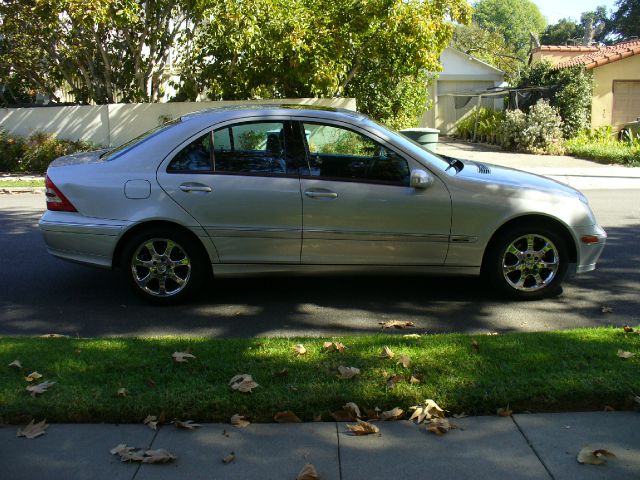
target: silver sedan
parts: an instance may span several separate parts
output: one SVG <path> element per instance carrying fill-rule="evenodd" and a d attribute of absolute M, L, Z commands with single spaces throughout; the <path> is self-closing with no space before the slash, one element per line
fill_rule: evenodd
<path fill-rule="evenodd" d="M 360 114 L 343 110 L 272 106 L 214 109 L 181 117 L 115 149 L 60 157 L 48 167 L 46 183 L 47 209 L 39 224 L 50 253 L 64 259 L 107 268 L 120 267 L 135 292 L 155 303 L 173 303 L 189 296 L 215 276 L 274 273 L 417 272 L 453 275 L 483 275 L 498 292 L 521 299 L 535 299 L 557 293 L 566 274 L 593 271 L 604 246 L 607 234 L 599 227 L 583 193 L 552 180 L 508 168 L 441 157 Z"/>

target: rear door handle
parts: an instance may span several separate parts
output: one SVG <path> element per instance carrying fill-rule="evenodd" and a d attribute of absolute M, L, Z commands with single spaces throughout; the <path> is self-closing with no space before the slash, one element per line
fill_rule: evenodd
<path fill-rule="evenodd" d="M 180 190 L 184 191 L 185 192 L 211 192 L 212 188 L 206 185 L 194 183 L 184 183 L 179 186 Z"/>
<path fill-rule="evenodd" d="M 326 191 L 305 191 L 304 193 L 307 197 L 312 198 L 323 198 L 334 199 L 338 197 L 338 194 L 334 192 Z"/>

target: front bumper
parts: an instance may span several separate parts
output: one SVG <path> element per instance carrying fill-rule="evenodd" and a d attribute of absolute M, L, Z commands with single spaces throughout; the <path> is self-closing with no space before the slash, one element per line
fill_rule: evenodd
<path fill-rule="evenodd" d="M 596 264 L 603 250 L 606 243 L 607 235 L 603 228 L 598 225 L 593 225 L 585 227 L 573 227 L 577 238 L 577 264 L 575 269 L 575 273 L 582 273 L 591 271 L 596 268 Z M 597 243 L 585 243 L 582 238 L 588 236 L 597 238 Z"/>
<path fill-rule="evenodd" d="M 39 226 L 50 254 L 60 258 L 80 263 L 107 268 L 112 266 L 113 253 L 120 237 L 127 224 L 118 220 L 108 220 L 85 217 L 77 213 L 65 212 L 46 211 L 39 221 Z"/>

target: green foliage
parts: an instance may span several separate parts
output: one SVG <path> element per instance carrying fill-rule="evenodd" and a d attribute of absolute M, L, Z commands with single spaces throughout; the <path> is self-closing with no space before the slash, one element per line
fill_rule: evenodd
<path fill-rule="evenodd" d="M 618 140 L 611 127 L 608 126 L 593 130 L 585 130 L 575 137 L 565 141 L 565 147 L 568 153 L 577 157 L 583 158 L 609 164 L 619 164 L 629 166 L 640 166 L 640 135 L 629 133 L 623 136 L 622 140 Z"/>
<path fill-rule="evenodd" d="M 519 110 L 507 111 L 502 124 L 502 144 L 504 148 L 531 153 L 544 153 L 557 154 L 562 152 L 562 121 L 556 109 L 552 107 L 544 100 L 540 100 L 526 113 Z"/>
<path fill-rule="evenodd" d="M 456 124 L 455 136 L 464 140 L 472 140 L 476 126 L 476 116 L 477 122 L 476 141 L 493 144 L 501 144 L 501 137 L 502 123 L 505 117 L 505 112 L 482 107 L 478 110 L 473 110 Z"/>
<path fill-rule="evenodd" d="M 555 91 L 551 103 L 557 107 L 563 122 L 563 134 L 565 138 L 571 138 L 590 125 L 592 96 L 593 86 L 591 73 L 581 67 L 553 70 L 550 63 L 545 62 L 537 62 L 522 70 L 515 86 L 519 88 L 534 86 L 554 87 Z"/>
<path fill-rule="evenodd" d="M 0 129 L 0 171 L 9 172 L 44 172 L 51 161 L 58 157 L 78 152 L 95 150 L 99 147 L 88 142 L 57 139 L 53 135 L 42 132 L 36 132 L 25 138 L 11 136 L 4 131 Z"/>
<path fill-rule="evenodd" d="M 618 0 L 616 4 L 617 9 L 612 16 L 612 28 L 613 32 L 619 35 L 624 39 L 630 39 L 634 37 L 640 37 L 640 0 Z"/>
<path fill-rule="evenodd" d="M 569 18 L 562 18 L 555 24 L 549 25 L 541 36 L 540 41 L 542 45 L 565 45 L 570 40 L 581 41 L 584 34 L 584 27 L 579 23 Z"/>
<path fill-rule="evenodd" d="M 536 5 L 530 0 L 478 0 L 474 5 L 473 19 L 483 28 L 499 33 L 503 36 L 507 45 L 521 57 L 525 58 L 529 52 L 530 32 L 537 34 L 542 33 L 546 26 L 546 21 Z"/>

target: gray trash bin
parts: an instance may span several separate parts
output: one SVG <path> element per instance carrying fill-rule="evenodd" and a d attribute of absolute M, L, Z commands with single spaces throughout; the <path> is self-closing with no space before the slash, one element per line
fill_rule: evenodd
<path fill-rule="evenodd" d="M 413 140 L 422 145 L 431 151 L 436 152 L 437 148 L 438 139 L 440 131 L 438 129 L 430 128 L 410 128 L 398 131 L 403 135 Z"/>

